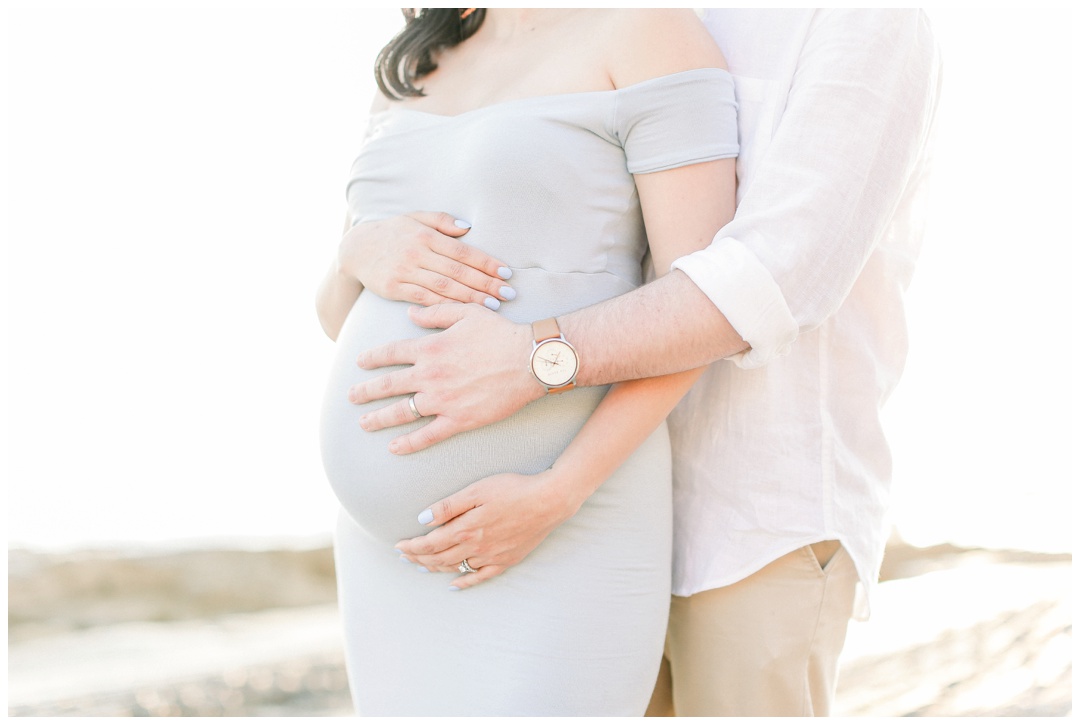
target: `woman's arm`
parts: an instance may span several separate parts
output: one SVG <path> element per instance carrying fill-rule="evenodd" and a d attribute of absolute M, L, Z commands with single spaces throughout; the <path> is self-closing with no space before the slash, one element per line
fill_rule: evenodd
<path fill-rule="evenodd" d="M 345 318 L 363 289 L 362 283 L 354 276 L 350 276 L 341 270 L 339 260 L 335 258 L 316 292 L 316 311 L 323 330 L 332 340 L 336 340 Z M 343 237 L 347 234 L 350 228 L 350 217 L 346 215 Z"/>
<path fill-rule="evenodd" d="M 457 578 L 452 584 L 458 589 L 475 585 L 519 562 L 561 523 L 572 516 L 592 493 L 645 441 L 700 375 L 702 368 L 677 374 L 622 383 L 613 386 L 577 436 L 549 470 L 534 476 L 504 474 L 485 479 L 438 503 L 421 515 L 421 521 L 440 528 L 425 536 L 401 542 L 396 546 L 407 558 L 431 570 L 454 571 L 464 558 L 480 571 Z M 716 232 L 734 215 L 735 193 L 734 159 L 723 159 L 635 177 L 655 267 L 662 275 L 678 257 L 705 247 Z M 725 67 L 707 34 L 706 61 L 698 60 L 698 67 Z M 625 85 L 636 83 L 647 69 L 624 69 Z M 666 67 L 664 73 L 682 69 Z"/>

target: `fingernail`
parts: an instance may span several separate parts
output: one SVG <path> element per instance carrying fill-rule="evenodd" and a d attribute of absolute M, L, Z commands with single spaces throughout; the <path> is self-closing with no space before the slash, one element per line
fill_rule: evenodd
<path fill-rule="evenodd" d="M 496 299 L 491 297 L 485 298 L 484 304 L 486 307 L 494 311 L 499 309 L 501 303 Z"/>
<path fill-rule="evenodd" d="M 516 291 L 512 287 L 504 286 L 499 288 L 499 293 L 504 299 L 508 300 L 512 300 L 516 298 Z"/>
<path fill-rule="evenodd" d="M 512 278 L 512 270 L 509 268 L 504 266 L 498 268 L 497 272 L 498 276 L 505 280 Z"/>
<path fill-rule="evenodd" d="M 394 551 L 398 554 L 402 556 L 404 556 L 404 552 L 403 552 L 399 549 L 395 548 Z"/>
<path fill-rule="evenodd" d="M 417 519 L 419 523 L 424 525 L 428 524 L 432 522 L 434 518 L 433 513 L 431 509 L 427 509 L 418 515 Z"/>
<path fill-rule="evenodd" d="M 402 557 L 399 557 L 399 561 L 405 563 L 410 564 L 414 563 L 404 556 L 400 556 Z"/>
<path fill-rule="evenodd" d="M 426 573 L 430 573 L 428 569 L 422 565 L 418 565 L 417 567 L 418 571 L 420 571 Z"/>
<path fill-rule="evenodd" d="M 462 229 L 471 229 L 472 225 L 468 222 L 463 220 L 455 220 L 455 226 Z"/>
<path fill-rule="evenodd" d="M 359 421 L 360 426 L 367 431 L 367 427 L 368 421 L 367 417 L 362 417 Z"/>
<path fill-rule="evenodd" d="M 460 591 L 460 588 L 455 586 L 449 586 L 449 591 L 453 592 Z"/>
<path fill-rule="evenodd" d="M 392 441 L 389 445 L 389 450 L 393 453 L 397 453 L 399 449 L 399 445 L 396 441 Z"/>

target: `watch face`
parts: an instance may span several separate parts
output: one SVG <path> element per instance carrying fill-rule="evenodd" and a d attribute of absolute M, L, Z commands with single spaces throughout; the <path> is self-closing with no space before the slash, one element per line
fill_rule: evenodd
<path fill-rule="evenodd" d="M 562 340 L 554 339 L 542 342 L 536 349 L 531 360 L 533 374 L 547 387 L 561 387 L 574 379 L 577 371 L 578 362 L 576 353 L 573 348 Z"/>

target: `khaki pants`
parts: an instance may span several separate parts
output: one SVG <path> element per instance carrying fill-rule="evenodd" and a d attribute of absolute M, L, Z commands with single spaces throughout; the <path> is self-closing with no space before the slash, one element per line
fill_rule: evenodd
<path fill-rule="evenodd" d="M 839 657 L 853 608 L 857 575 L 849 555 L 835 542 L 823 542 L 788 553 L 749 577 L 734 584 L 684 597 L 673 596 L 663 663 L 647 716 L 798 716 L 829 715 L 835 690 Z"/>

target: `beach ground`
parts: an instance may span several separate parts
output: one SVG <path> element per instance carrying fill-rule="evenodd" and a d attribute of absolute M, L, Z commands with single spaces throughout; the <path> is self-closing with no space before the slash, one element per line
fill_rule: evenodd
<path fill-rule="evenodd" d="M 345 676 L 329 551 L 307 552 L 200 552 L 148 558 L 86 556 L 77 561 L 13 552 L 9 553 L 9 715 L 350 715 L 352 711 Z M 935 547 L 924 550 L 896 543 L 888 549 L 871 621 L 851 623 L 834 714 L 868 716 L 1034 715 L 1063 716 L 1072 714 L 1071 556 Z M 132 599 L 123 589 L 150 579 L 154 589 Z M 217 584 L 205 582 L 205 571 L 214 571 Z"/>

